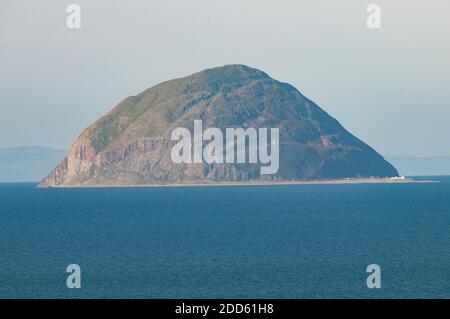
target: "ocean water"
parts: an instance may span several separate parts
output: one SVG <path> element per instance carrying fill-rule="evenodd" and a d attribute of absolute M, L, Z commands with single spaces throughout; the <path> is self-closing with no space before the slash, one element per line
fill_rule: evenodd
<path fill-rule="evenodd" d="M 0 184 L 0 298 L 78 298 L 82 297 L 145 298 L 429 298 L 450 298 L 450 177 L 433 177 L 441 183 L 324 185 L 254 186 L 151 188 L 77 189 L 37 189 L 35 183 Z M 381 289 L 368 289 L 366 285 L 366 266 L 374 263 L 381 266 Z M 66 284 L 66 266 L 73 263 L 81 267 L 81 289 L 67 289 Z"/>

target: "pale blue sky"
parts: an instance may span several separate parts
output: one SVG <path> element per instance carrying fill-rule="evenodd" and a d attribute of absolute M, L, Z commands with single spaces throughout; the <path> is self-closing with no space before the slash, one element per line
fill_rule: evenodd
<path fill-rule="evenodd" d="M 278 80 L 290 83 L 336 118 L 351 132 L 385 155 L 450 155 L 450 0 L 390 0 L 376 1 L 352 0 L 334 1 L 240 0 L 138 1 L 74 0 L 34 1 L 0 0 L 0 147 L 38 145 L 67 149 L 81 131 L 127 96 L 136 94 L 159 82 L 216 66 L 237 63 L 259 68 Z M 82 7 L 82 29 L 70 31 L 66 26 L 66 5 L 76 3 Z M 379 31 L 366 29 L 366 6 L 376 2 L 382 9 L 382 27 Z"/>

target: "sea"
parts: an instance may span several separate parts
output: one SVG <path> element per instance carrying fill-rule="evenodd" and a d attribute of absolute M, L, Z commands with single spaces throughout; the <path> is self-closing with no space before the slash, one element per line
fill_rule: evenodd
<path fill-rule="evenodd" d="M 0 298 L 450 298 L 450 176 L 419 177 L 418 179 L 437 181 L 431 183 L 241 186 L 205 187 L 38 189 L 35 183 L 0 183 Z M 79 265 L 81 289 L 67 287 L 68 265 Z M 369 288 L 367 266 L 378 264 L 380 288 Z"/>

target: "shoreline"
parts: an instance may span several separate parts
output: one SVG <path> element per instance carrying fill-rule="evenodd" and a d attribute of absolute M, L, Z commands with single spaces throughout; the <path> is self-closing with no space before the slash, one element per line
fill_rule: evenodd
<path fill-rule="evenodd" d="M 438 183 L 441 181 L 425 180 L 417 180 L 410 178 L 348 178 L 344 179 L 316 180 L 307 181 L 301 180 L 267 181 L 263 181 L 259 180 L 255 181 L 231 182 L 208 182 L 202 181 L 194 182 L 196 181 L 162 184 L 134 184 L 122 185 L 118 184 L 104 185 L 70 185 L 43 187 L 38 185 L 37 188 L 117 188 L 152 188 L 175 187 L 206 187 L 213 186 L 211 187 L 230 186 L 270 186 L 293 185 L 332 185 L 355 184 L 393 184 L 416 183 Z"/>

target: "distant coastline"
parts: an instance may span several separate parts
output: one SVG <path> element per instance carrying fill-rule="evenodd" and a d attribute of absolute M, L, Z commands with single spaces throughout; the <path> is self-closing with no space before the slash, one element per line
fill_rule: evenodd
<path fill-rule="evenodd" d="M 50 188 L 149 188 L 172 187 L 201 187 L 210 186 L 214 187 L 227 186 L 266 186 L 289 185 L 328 185 L 351 184 L 382 184 L 415 183 L 435 183 L 440 181 L 426 180 L 418 180 L 407 177 L 395 177 L 393 178 L 353 178 L 341 179 L 319 180 L 304 181 L 302 180 L 266 181 L 260 180 L 254 181 L 232 182 L 217 182 L 193 181 L 176 183 L 158 184 L 145 184 L 123 185 L 91 185 L 57 186 L 47 187 Z"/>

